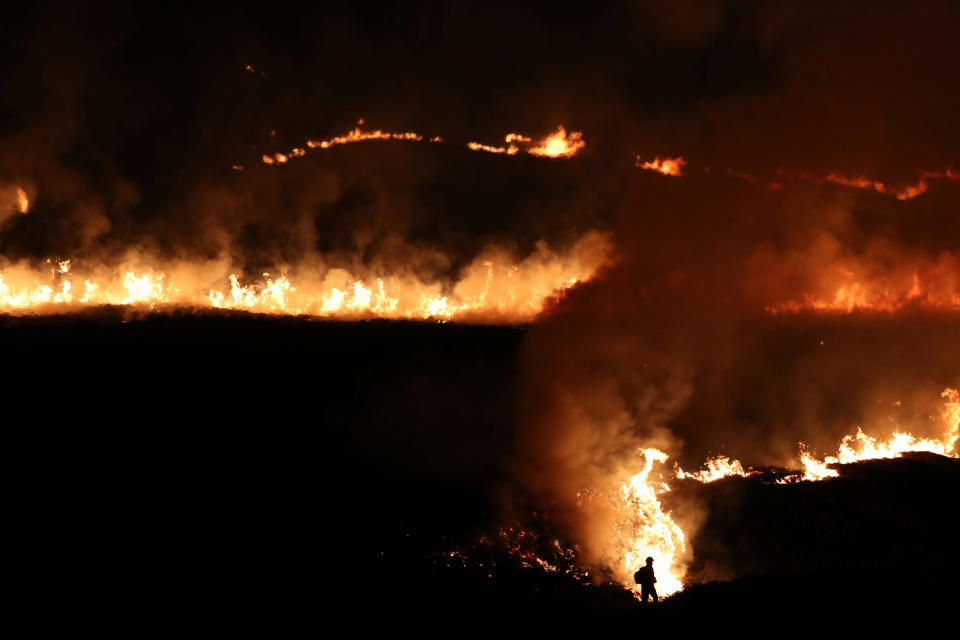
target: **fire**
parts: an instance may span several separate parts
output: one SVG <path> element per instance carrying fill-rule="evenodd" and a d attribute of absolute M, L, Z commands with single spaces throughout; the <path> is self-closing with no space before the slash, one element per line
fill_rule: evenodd
<path fill-rule="evenodd" d="M 669 483 L 660 478 L 654 479 L 651 474 L 655 463 L 665 463 L 669 456 L 655 448 L 643 449 L 644 464 L 641 471 L 622 484 L 616 507 L 620 516 L 615 526 L 615 556 L 619 562 L 615 569 L 619 580 L 627 588 L 636 591 L 631 574 L 642 565 L 647 555 L 654 558 L 658 592 L 662 595 L 669 595 L 681 589 L 685 575 L 683 556 L 687 552 L 686 535 L 681 527 L 662 506 L 659 496 L 671 490 Z M 918 438 L 908 433 L 897 431 L 885 442 L 867 435 L 858 429 L 857 435 L 847 436 L 842 440 L 836 455 L 818 458 L 801 442 L 799 461 L 803 472 L 778 480 L 780 484 L 803 481 L 816 481 L 838 476 L 838 472 L 829 466 L 833 464 L 843 464 L 872 459 L 893 458 L 907 452 L 930 452 L 945 456 L 960 457 L 957 446 L 960 439 L 960 391 L 948 387 L 940 395 L 946 401 L 939 417 L 945 426 L 944 436 L 940 439 Z M 675 466 L 675 479 L 695 479 L 706 484 L 730 476 L 748 477 L 740 461 L 721 456 L 708 459 L 701 471 L 689 473 Z"/>
<path fill-rule="evenodd" d="M 940 394 L 945 401 L 940 417 L 946 428 L 942 439 L 926 438 L 918 438 L 909 433 L 896 431 L 886 441 L 871 437 L 858 428 L 856 435 L 848 435 L 843 438 L 836 454 L 818 458 L 801 442 L 800 462 L 803 469 L 803 476 L 790 476 L 786 481 L 796 481 L 800 480 L 815 481 L 837 476 L 838 472 L 829 466 L 836 464 L 847 464 L 865 460 L 895 458 L 906 452 L 928 452 L 951 457 L 960 457 L 960 451 L 957 451 L 957 442 L 960 437 L 960 391 L 948 387 Z"/>
<path fill-rule="evenodd" d="M 918 180 L 912 184 L 902 184 L 895 186 L 890 186 L 879 180 L 872 180 L 864 176 L 858 176 L 851 178 L 835 172 L 829 174 L 822 180 L 848 186 L 864 189 L 869 189 L 895 197 L 899 200 L 908 200 L 928 192 L 928 180 L 935 179 L 960 180 L 960 173 L 948 168 L 940 171 L 922 171 Z"/>
<path fill-rule="evenodd" d="M 474 142 L 467 143 L 467 147 L 471 150 L 498 154 L 515 155 L 522 150 L 529 154 L 542 157 L 561 158 L 571 158 L 587 144 L 582 138 L 582 132 L 573 131 L 568 134 L 565 128 L 561 124 L 556 131 L 534 144 L 532 138 L 516 133 L 510 133 L 505 136 L 505 146 L 495 146 Z"/>
<path fill-rule="evenodd" d="M 468 142 L 467 147 L 473 151 L 482 151 L 490 153 L 514 155 L 520 150 L 516 145 L 511 145 L 508 147 L 498 147 L 475 142 Z"/>
<path fill-rule="evenodd" d="M 340 145 L 373 140 L 387 140 L 420 142 L 424 140 L 423 136 L 414 132 L 386 132 L 379 129 L 370 131 L 366 131 L 360 128 L 364 120 L 360 120 L 357 127 L 345 134 L 327 139 L 316 140 L 308 139 L 305 144 L 309 149 L 327 149 Z M 288 154 L 278 153 L 271 155 L 262 155 L 262 161 L 266 164 L 284 164 L 292 157 L 301 157 L 306 155 L 306 149 L 299 147 L 295 147 Z M 436 136 L 428 139 L 429 142 L 442 142 L 442 138 Z"/>
<path fill-rule="evenodd" d="M 582 132 L 574 131 L 568 134 L 563 126 L 559 126 L 555 132 L 545 138 L 537 145 L 528 149 L 528 153 L 538 156 L 551 157 L 556 158 L 560 157 L 569 158 L 576 154 L 579 150 L 585 146 L 585 142 L 582 139 Z M 507 141 L 510 142 L 510 136 L 507 136 Z"/>
<path fill-rule="evenodd" d="M 806 182 L 817 184 L 830 183 L 861 189 L 870 190 L 894 197 L 899 200 L 910 200 L 926 193 L 932 180 L 947 180 L 956 181 L 960 180 L 960 171 L 949 168 L 938 170 L 929 170 L 919 171 L 916 182 L 893 185 L 860 174 L 851 176 L 840 172 L 830 172 L 825 175 L 806 172 L 794 172 L 778 169 L 776 173 L 782 179 Z M 657 157 L 651 161 L 644 161 L 638 153 L 635 157 L 635 166 L 647 170 L 655 171 L 664 175 L 679 176 L 683 174 L 682 168 L 689 163 L 681 156 L 671 158 L 667 157 L 663 158 Z M 744 172 L 727 167 L 726 174 L 731 177 L 772 190 L 778 190 L 783 186 L 781 181 L 766 181 Z M 701 167 L 705 171 L 710 171 L 710 167 Z"/>
<path fill-rule="evenodd" d="M 767 306 L 766 310 L 771 313 L 797 313 L 805 311 L 836 313 L 849 313 L 860 311 L 892 313 L 908 307 L 922 307 L 932 309 L 956 311 L 960 310 L 960 292 L 926 292 L 917 286 L 905 291 L 897 292 L 857 282 L 846 285 L 842 285 L 831 295 L 821 298 L 811 294 L 805 294 L 801 300 L 791 300 L 780 304 Z"/>
<path fill-rule="evenodd" d="M 690 473 L 684 471 L 678 466 L 676 469 L 676 477 L 679 479 L 694 479 L 706 483 L 713 482 L 722 478 L 732 476 L 746 477 L 748 474 L 744 469 L 740 461 L 730 459 L 725 456 L 717 456 L 706 461 L 703 468 L 699 471 Z"/>
<path fill-rule="evenodd" d="M 532 138 L 516 133 L 506 134 L 504 146 L 489 145 L 476 142 L 468 142 L 466 146 L 471 150 L 498 154 L 517 155 L 521 150 L 534 156 L 557 158 L 570 158 L 586 145 L 582 132 L 576 131 L 567 132 L 563 126 L 559 126 L 555 132 L 535 143 Z M 379 130 L 366 131 L 361 128 L 364 120 L 360 120 L 357 127 L 343 135 L 321 140 L 307 140 L 305 146 L 310 149 L 327 149 L 340 145 L 373 140 L 385 140 L 419 142 L 443 143 L 444 139 L 440 135 L 427 138 L 415 132 L 390 132 Z M 304 156 L 307 150 L 299 146 L 286 153 L 262 154 L 261 161 L 268 165 L 285 164 L 290 158 Z"/>
<path fill-rule="evenodd" d="M 653 161 L 641 162 L 639 155 L 636 158 L 636 166 L 646 170 L 650 170 L 658 172 L 664 175 L 675 176 L 682 176 L 682 167 L 686 165 L 687 161 L 683 157 L 669 158 L 662 158 L 656 157 Z"/>
<path fill-rule="evenodd" d="M 771 313 L 811 311 L 815 312 L 848 313 L 859 311 L 878 312 L 894 312 L 908 308 L 921 308 L 948 311 L 960 311 L 960 253 L 945 251 L 934 257 L 905 252 L 890 243 L 878 242 L 869 246 L 862 253 L 853 253 L 841 249 L 833 238 L 825 236 L 806 251 L 783 254 L 760 250 L 750 259 L 749 272 L 770 291 L 777 279 L 790 278 L 806 280 L 800 294 L 764 307 Z"/>
<path fill-rule="evenodd" d="M 247 279 L 224 263 L 151 262 L 145 258 L 132 258 L 120 266 L 93 265 L 78 269 L 68 260 L 42 269 L 20 264 L 0 270 L 0 313 L 45 313 L 69 311 L 88 305 L 144 305 L 151 308 L 172 306 L 246 310 L 257 313 L 307 315 L 348 319 L 378 318 L 478 322 L 524 322 L 532 320 L 549 307 L 551 301 L 571 287 L 588 280 L 607 262 L 611 249 L 607 235 L 592 231 L 584 236 L 564 255 L 559 255 L 541 242 L 533 253 L 519 260 L 508 252 L 492 247 L 467 266 L 455 281 L 422 279 L 408 273 L 355 275 L 347 270 L 304 265 L 275 276 L 265 272 L 259 279 Z"/>
<path fill-rule="evenodd" d="M 17 187 L 16 191 L 17 197 L 17 209 L 21 214 L 25 214 L 29 211 L 30 203 L 29 199 L 25 191 L 21 188 Z"/>
<path fill-rule="evenodd" d="M 870 190 L 887 195 L 892 196 L 901 201 L 915 198 L 927 192 L 929 188 L 929 180 L 960 180 L 960 173 L 949 168 L 940 170 L 930 171 L 920 171 L 916 182 L 891 185 L 879 180 L 862 175 L 856 175 L 852 176 L 838 172 L 830 172 L 824 176 L 820 176 L 806 173 L 796 174 L 791 174 L 781 171 L 777 172 L 785 177 L 815 183 L 823 183 L 827 182 L 860 189 Z"/>
<path fill-rule="evenodd" d="M 682 579 L 685 572 L 680 559 L 686 551 L 686 539 L 682 529 L 663 508 L 660 502 L 659 495 L 671 489 L 666 483 L 654 481 L 650 476 L 654 463 L 663 463 L 669 458 L 666 454 L 656 449 L 648 448 L 643 451 L 645 463 L 641 471 L 621 485 L 619 510 L 623 515 L 622 519 L 617 523 L 621 562 L 617 572 L 622 583 L 635 591 L 640 588 L 633 583 L 633 573 L 644 564 L 646 556 L 652 557 L 657 578 L 657 592 L 665 596 L 677 592 L 683 587 Z"/>

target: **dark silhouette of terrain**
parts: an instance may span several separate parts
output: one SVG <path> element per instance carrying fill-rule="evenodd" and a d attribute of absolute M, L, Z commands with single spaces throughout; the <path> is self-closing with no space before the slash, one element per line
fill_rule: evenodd
<path fill-rule="evenodd" d="M 691 541 L 696 554 L 690 575 L 704 582 L 644 610 L 625 589 L 526 566 L 494 543 L 456 563 L 446 553 L 469 545 L 503 518 L 500 489 L 507 481 L 517 383 L 516 353 L 525 329 L 380 322 L 346 324 L 234 314 L 162 314 L 124 320 L 124 311 L 103 309 L 83 316 L 0 319 L 0 347 L 4 355 L 4 445 L 9 483 L 6 527 L 15 607 L 43 626 L 91 624 L 117 631 L 145 629 L 286 633 L 348 622 L 359 631 L 409 629 L 438 635 L 522 626 L 568 630 L 578 623 L 593 629 L 688 628 L 702 623 L 750 628 L 762 617 L 809 621 L 810 626 L 868 614 L 886 619 L 920 620 L 956 601 L 958 575 L 956 497 L 960 492 L 960 462 L 930 455 L 844 466 L 840 479 L 781 487 L 750 478 L 730 478 L 711 485 L 683 482 L 675 491 L 701 501 L 710 515 Z"/>

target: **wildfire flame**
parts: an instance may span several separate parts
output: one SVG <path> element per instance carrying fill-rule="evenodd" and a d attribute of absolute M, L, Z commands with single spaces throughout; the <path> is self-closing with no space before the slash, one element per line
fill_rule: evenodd
<path fill-rule="evenodd" d="M 730 459 L 725 456 L 717 456 L 706 461 L 700 471 L 691 473 L 683 471 L 679 466 L 676 469 L 676 477 L 679 479 L 694 479 L 706 483 L 713 482 L 720 479 L 731 476 L 736 476 L 745 477 L 749 475 L 744 469 L 740 461 Z"/>
<path fill-rule="evenodd" d="M 536 143 L 530 137 L 515 133 L 505 135 L 505 146 L 488 145 L 477 142 L 468 142 L 466 146 L 471 150 L 498 154 L 515 155 L 522 150 L 534 156 L 557 158 L 570 158 L 586 145 L 581 132 L 575 131 L 568 133 L 563 126 L 559 126 L 555 132 Z M 328 149 L 335 146 L 373 140 L 386 140 L 420 142 L 425 140 L 424 136 L 414 132 L 388 132 L 380 130 L 366 131 L 360 128 L 364 120 L 360 120 L 357 127 L 345 134 L 322 140 L 307 140 L 305 146 L 310 149 Z M 285 153 L 263 154 L 261 158 L 263 163 L 271 165 L 286 164 L 291 158 L 305 156 L 306 150 L 301 147 L 296 147 Z M 438 135 L 425 139 L 431 143 L 441 143 L 445 140 Z"/>
<path fill-rule="evenodd" d="M 495 146 L 474 142 L 467 143 L 467 147 L 471 150 L 498 154 L 515 155 L 523 150 L 532 155 L 543 157 L 560 158 L 567 158 L 572 157 L 587 144 L 582 138 L 582 132 L 573 131 L 568 134 L 564 126 L 558 126 L 556 131 L 534 144 L 532 138 L 516 133 L 511 133 L 505 136 L 505 146 Z"/>
<path fill-rule="evenodd" d="M 669 458 L 666 454 L 653 448 L 643 450 L 644 467 L 621 486 L 619 511 L 625 515 L 617 525 L 621 560 L 618 573 L 622 583 L 632 589 L 640 589 L 634 583 L 632 576 L 637 569 L 645 564 L 645 557 L 654 558 L 658 594 L 669 595 L 681 589 L 684 572 L 680 557 L 686 550 L 686 542 L 683 530 L 664 510 L 658 496 L 671 489 L 666 483 L 653 481 L 651 474 L 654 463 L 663 463 Z"/>
<path fill-rule="evenodd" d="M 771 313 L 797 313 L 805 311 L 843 313 L 851 313 L 857 311 L 884 312 L 894 312 L 910 307 L 919 307 L 952 311 L 960 310 L 960 259 L 944 252 L 934 264 L 924 265 L 923 276 L 916 270 L 911 276 L 892 272 L 860 280 L 854 279 L 853 272 L 848 272 L 840 277 L 840 283 L 836 283 L 837 278 L 831 277 L 829 269 L 821 273 L 822 287 L 828 291 L 834 286 L 833 293 L 819 294 L 805 293 L 801 299 L 766 306 L 766 310 Z"/>
<path fill-rule="evenodd" d="M 424 140 L 423 136 L 414 132 L 386 132 L 379 129 L 365 132 L 361 127 L 362 119 L 355 128 L 345 134 L 327 139 L 316 140 L 308 139 L 305 144 L 309 149 L 327 149 L 340 145 L 373 140 L 387 140 L 420 142 Z M 293 157 L 301 157 L 307 154 L 303 147 L 294 147 L 288 154 L 276 153 L 272 155 L 262 155 L 262 161 L 266 164 L 283 164 Z M 431 137 L 428 142 L 443 142 L 441 137 Z"/>
<path fill-rule="evenodd" d="M 538 144 L 528 149 L 528 153 L 533 155 L 556 158 L 563 157 L 568 158 L 576 154 L 579 150 L 585 146 L 585 142 L 582 139 L 582 132 L 574 131 L 568 134 L 563 126 L 559 126 L 555 132 L 544 139 Z M 507 136 L 507 141 L 510 142 L 510 136 Z"/>
<path fill-rule="evenodd" d="M 653 464 L 666 462 L 668 456 L 660 450 L 650 448 L 643 451 L 644 463 L 642 470 L 621 485 L 617 509 L 622 514 L 615 527 L 613 543 L 620 563 L 615 568 L 622 585 L 636 593 L 639 588 L 633 582 L 632 573 L 642 565 L 647 555 L 654 558 L 658 592 L 668 596 L 683 588 L 685 568 L 682 558 L 686 551 L 686 536 L 682 528 L 662 506 L 659 497 L 672 489 L 662 477 L 656 479 L 652 477 Z M 817 459 L 803 443 L 798 461 L 804 472 L 782 479 L 777 482 L 819 481 L 839 474 L 828 465 L 839 463 L 843 464 L 872 459 L 895 458 L 906 452 L 930 452 L 953 457 L 960 457 L 957 444 L 960 439 L 960 391 L 948 387 L 940 394 L 945 401 L 940 417 L 946 428 L 942 439 L 923 439 L 904 432 L 895 432 L 886 442 L 869 436 L 858 429 L 857 435 L 847 436 L 842 440 L 836 455 Z M 730 476 L 748 476 L 741 463 L 723 456 L 707 460 L 702 470 L 692 473 L 684 472 L 679 466 L 675 467 L 675 479 L 695 479 L 706 484 Z"/>
<path fill-rule="evenodd" d="M 641 162 L 639 154 L 636 158 L 636 166 L 643 169 L 659 172 L 664 175 L 675 176 L 682 176 L 682 167 L 686 165 L 687 161 L 682 157 L 670 158 L 656 158 L 652 161 Z"/>
<path fill-rule="evenodd" d="M 879 180 L 872 180 L 864 176 L 849 177 L 833 171 L 821 180 L 824 181 L 862 189 L 871 189 L 878 192 L 893 196 L 899 200 L 908 200 L 928 192 L 928 180 L 935 179 L 960 180 L 960 173 L 949 168 L 939 171 L 922 171 L 916 183 L 891 186 Z M 815 178 L 814 181 L 822 181 Z"/>
<path fill-rule="evenodd" d="M 958 457 L 956 446 L 960 433 L 960 391 L 948 387 L 940 394 L 946 401 L 940 416 L 947 428 L 942 439 L 930 439 L 918 438 L 908 433 L 898 431 L 885 441 L 866 435 L 859 427 L 856 434 L 846 436 L 842 439 L 837 454 L 818 459 L 802 443 L 800 461 L 804 470 L 801 478 L 790 478 L 814 481 L 837 476 L 838 472 L 829 466 L 835 464 L 845 464 L 872 459 L 885 459 L 894 458 L 908 452 L 928 452 L 946 456 Z"/>
<path fill-rule="evenodd" d="M 548 308 L 550 301 L 577 283 L 589 280 L 611 255 L 608 236 L 594 231 L 586 234 L 566 255 L 558 255 L 542 242 L 532 253 L 519 261 L 503 250 L 490 249 L 465 268 L 455 282 L 425 281 L 407 273 L 357 276 L 345 270 L 300 267 L 290 273 L 273 276 L 265 272 L 259 280 L 244 281 L 239 273 L 230 273 L 228 265 L 181 263 L 150 263 L 145 259 L 131 259 L 136 266 L 107 267 L 97 264 L 78 274 L 69 260 L 41 269 L 19 264 L 0 271 L 0 312 L 12 313 L 63 312 L 91 305 L 145 305 L 149 307 L 179 306 L 245 310 L 259 313 L 307 315 L 353 319 L 372 318 L 454 320 L 470 322 L 527 322 Z M 221 277 L 227 286 L 216 284 Z M 210 275 L 220 270 L 222 276 Z"/>
<path fill-rule="evenodd" d="M 25 191 L 21 188 L 17 187 L 16 191 L 17 197 L 17 209 L 20 213 L 24 214 L 29 211 L 30 203 L 29 199 Z"/>

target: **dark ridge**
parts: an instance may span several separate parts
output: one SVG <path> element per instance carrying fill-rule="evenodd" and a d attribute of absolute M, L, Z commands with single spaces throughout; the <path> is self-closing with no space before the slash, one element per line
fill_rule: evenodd
<path fill-rule="evenodd" d="M 956 589 L 956 521 L 953 501 L 960 488 L 960 462 L 924 455 L 841 467 L 840 479 L 782 487 L 750 478 L 677 488 L 700 499 L 710 516 L 691 541 L 695 552 L 694 578 L 747 578 L 693 587 L 651 609 L 640 607 L 624 589 L 524 567 L 504 549 L 491 546 L 459 565 L 443 561 L 446 551 L 471 545 L 479 534 L 502 523 L 500 489 L 509 478 L 518 377 L 516 356 L 526 329 L 388 322 L 343 323 L 237 314 L 161 314 L 127 318 L 114 308 L 82 315 L 0 319 L 0 348 L 4 355 L 4 449 L 10 481 L 7 524 L 17 602 L 25 608 L 55 607 L 59 617 L 43 616 L 46 625 L 97 620 L 139 630 L 148 620 L 162 628 L 245 629 L 280 632 L 345 623 L 368 629 L 408 629 L 437 634 L 515 624 L 544 628 L 583 623 L 597 628 L 680 627 L 736 609 L 821 620 L 891 600 L 898 604 L 884 615 L 903 619 L 935 608 Z"/>

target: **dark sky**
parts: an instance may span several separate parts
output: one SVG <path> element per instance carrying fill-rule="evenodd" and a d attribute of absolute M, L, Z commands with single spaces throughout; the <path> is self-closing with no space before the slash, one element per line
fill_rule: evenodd
<path fill-rule="evenodd" d="M 229 167 L 255 165 L 260 154 L 300 146 L 308 136 L 325 137 L 347 131 L 361 116 L 372 127 L 440 135 L 452 142 L 498 141 L 510 130 L 541 136 L 560 124 L 585 131 L 588 155 L 600 172 L 621 171 L 634 154 L 682 156 L 720 171 L 729 167 L 761 177 L 777 171 L 862 173 L 887 181 L 914 181 L 919 170 L 957 166 L 960 96 L 955 83 L 957 8 L 952 2 L 888 3 L 670 2 L 605 3 L 563 9 L 551 3 L 467 2 L 446 3 L 328 2 L 305 6 L 265 3 L 213 3 L 140 6 L 127 3 L 30 3 L 9 8 L 1 29 L 3 95 L 0 99 L 0 177 L 4 182 L 29 181 L 66 209 L 83 200 L 104 212 L 115 232 L 125 228 L 129 214 L 137 221 L 167 214 L 212 185 L 237 192 Z"/>
<path fill-rule="evenodd" d="M 932 180 L 927 193 L 912 200 L 789 176 L 863 175 L 895 185 L 916 182 L 923 171 L 960 170 L 960 88 L 955 78 L 960 52 L 960 4 L 953 2 L 685 2 L 661 1 L 580 4 L 493 2 L 154 3 L 23 3 L 4 8 L 0 42 L 0 188 L 25 187 L 33 203 L 30 214 L 0 219 L 0 260 L 64 258 L 107 260 L 135 247 L 165 256 L 208 258 L 226 253 L 249 273 L 316 256 L 453 273 L 493 240 L 529 249 L 538 238 L 562 248 L 592 228 L 610 232 L 620 261 L 600 278 L 573 291 L 556 315 L 530 328 L 523 346 L 516 470 L 531 489 L 560 502 L 613 471 L 639 446 L 655 442 L 695 462 L 718 450 L 762 462 L 785 463 L 801 438 L 827 447 L 862 422 L 889 424 L 891 402 L 904 400 L 899 419 L 931 428 L 944 386 L 959 386 L 960 334 L 955 313 L 770 317 L 763 306 L 801 297 L 846 271 L 895 289 L 916 272 L 931 291 L 960 297 L 960 181 Z M 467 152 L 467 140 L 498 144 L 509 131 L 542 137 L 560 125 L 583 132 L 587 147 L 570 161 Z M 259 157 L 347 131 L 362 117 L 370 128 L 444 136 L 444 146 L 377 141 L 314 152 L 280 167 L 265 166 Z M 668 178 L 636 169 L 635 156 L 683 156 L 691 163 L 684 178 Z M 727 177 L 727 169 L 754 177 L 759 183 Z M 776 180 L 784 185 L 774 192 L 759 185 Z M 446 260 L 422 260 L 435 250 Z"/>

